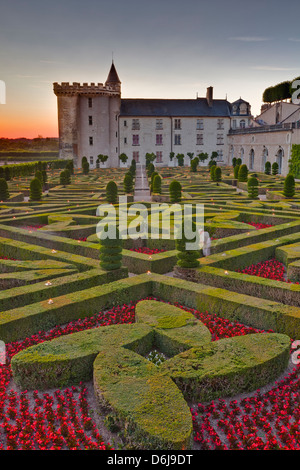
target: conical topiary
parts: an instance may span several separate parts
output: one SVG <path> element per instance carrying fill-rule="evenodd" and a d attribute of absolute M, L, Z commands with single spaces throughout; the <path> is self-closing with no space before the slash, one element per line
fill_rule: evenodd
<path fill-rule="evenodd" d="M 128 172 L 128 173 L 125 174 L 123 182 L 124 190 L 126 194 L 132 193 L 133 191 L 133 181 L 132 174 Z"/>
<path fill-rule="evenodd" d="M 160 175 L 157 174 L 154 178 L 153 181 L 153 193 L 160 194 L 161 194 L 161 180 L 162 182 Z"/>
<path fill-rule="evenodd" d="M 37 178 L 35 178 L 31 181 L 30 186 L 30 200 L 37 201 L 41 199 L 42 197 L 42 186 L 40 180 Z"/>
<path fill-rule="evenodd" d="M 294 197 L 295 193 L 295 180 L 293 175 L 292 174 L 288 174 L 285 179 L 284 184 L 284 188 L 283 193 L 286 198 L 290 198 Z"/>
<path fill-rule="evenodd" d="M 216 168 L 215 166 L 214 179 L 215 177 L 214 181 L 219 182 L 222 180 L 222 172 L 221 168 L 217 166 Z M 213 166 L 212 168 L 214 168 Z"/>
<path fill-rule="evenodd" d="M 85 174 L 86 176 L 89 172 L 89 164 L 86 160 L 85 162 L 83 162 L 82 166 L 84 176 Z"/>
<path fill-rule="evenodd" d="M 106 225 L 100 235 L 100 267 L 105 270 L 109 271 L 114 270 L 121 268 L 122 264 L 122 240 L 121 240 L 118 228 L 116 228 L 116 237 L 112 239 L 108 238 L 104 238 L 104 234 L 107 230 L 108 226 Z"/>
<path fill-rule="evenodd" d="M 272 165 L 272 175 L 276 176 L 278 173 L 279 167 L 277 162 L 274 162 Z"/>
<path fill-rule="evenodd" d="M 106 190 L 106 198 L 107 202 L 114 204 L 116 204 L 118 200 L 118 189 L 117 185 L 114 181 L 110 181 L 107 183 Z"/>
<path fill-rule="evenodd" d="M 5 179 L 6 178 L 0 178 L 0 201 L 4 201 L 8 199 L 9 199 L 10 195 L 9 194 L 7 182 Z"/>
<path fill-rule="evenodd" d="M 248 169 L 246 164 L 244 164 L 240 166 L 238 174 L 238 181 L 241 182 L 247 182 L 248 178 Z"/>
<path fill-rule="evenodd" d="M 35 173 L 35 178 L 38 178 L 40 181 L 42 186 L 43 184 L 43 175 L 41 170 L 37 170 Z"/>
<path fill-rule="evenodd" d="M 217 167 L 215 163 L 214 165 L 211 166 L 210 171 L 210 177 L 212 181 L 215 181 L 215 172 Z"/>
<path fill-rule="evenodd" d="M 175 180 L 171 182 L 169 186 L 170 202 L 172 203 L 176 203 L 181 202 L 182 188 L 181 183 Z"/>
<path fill-rule="evenodd" d="M 237 179 L 238 179 L 238 174 L 240 166 L 241 165 L 236 164 L 234 167 L 234 178 Z"/>
<path fill-rule="evenodd" d="M 268 160 L 265 164 L 265 173 L 266 175 L 270 175 L 271 173 L 271 164 Z"/>
<path fill-rule="evenodd" d="M 252 199 L 256 199 L 258 196 L 258 179 L 255 177 L 250 177 L 248 181 L 248 186 L 247 184 L 248 190 L 248 197 Z"/>
<path fill-rule="evenodd" d="M 176 240 L 176 249 L 178 250 L 177 259 L 178 259 L 177 264 L 179 267 L 186 268 L 196 268 L 199 266 L 200 250 L 187 250 L 186 245 L 188 243 L 192 243 L 196 240 L 188 240 L 185 236 L 184 225 L 183 221 L 181 232 L 181 238 Z M 196 224 L 192 221 L 192 229 L 195 234 L 196 232 Z"/>

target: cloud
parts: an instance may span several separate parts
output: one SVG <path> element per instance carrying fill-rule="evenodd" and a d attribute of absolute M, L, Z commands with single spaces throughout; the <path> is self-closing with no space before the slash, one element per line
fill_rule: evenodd
<path fill-rule="evenodd" d="M 270 41 L 272 38 L 256 36 L 241 36 L 237 37 L 232 37 L 228 39 L 231 40 L 245 42 L 257 42 Z"/>
<path fill-rule="evenodd" d="M 300 42 L 300 38 L 289 38 L 288 40 L 292 42 Z"/>

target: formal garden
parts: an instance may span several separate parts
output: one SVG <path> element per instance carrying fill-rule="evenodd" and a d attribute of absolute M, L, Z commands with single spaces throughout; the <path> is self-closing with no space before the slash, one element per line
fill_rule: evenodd
<path fill-rule="evenodd" d="M 139 201 L 145 206 L 147 223 L 140 227 L 140 236 L 123 239 L 122 213 L 127 211 L 127 229 L 137 218 L 129 209 L 135 200 L 135 185 L 140 167 L 133 161 L 125 168 L 91 168 L 85 159 L 77 170 L 71 161 L 56 160 L 0 166 L 0 340 L 6 345 L 0 368 L 0 450 L 109 450 L 113 449 L 182 450 L 247 450 L 300 449 L 300 381 L 297 351 L 300 332 L 300 186 L 293 176 L 281 177 L 274 167 L 256 175 L 238 160 L 226 167 L 212 163 L 199 167 L 199 160 L 191 159 L 189 166 L 159 167 L 149 160 L 144 174 L 151 191 L 151 200 Z M 186 204 L 201 206 L 205 231 L 211 239 L 210 252 L 186 250 L 183 240 L 176 239 L 177 223 Z M 98 226 L 105 216 L 107 227 L 114 222 L 114 216 L 100 213 L 99 205 L 115 211 L 118 229 L 116 240 L 99 240 Z M 159 235 L 151 238 L 150 223 Z M 163 206 L 156 218 L 157 203 Z M 198 228 L 193 214 L 190 222 Z M 170 232 L 163 224 L 170 221 Z M 171 214 L 168 204 L 174 204 Z"/>

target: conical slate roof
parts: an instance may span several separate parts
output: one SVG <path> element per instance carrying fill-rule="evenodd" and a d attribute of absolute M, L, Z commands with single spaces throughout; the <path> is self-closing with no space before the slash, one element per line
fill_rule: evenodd
<path fill-rule="evenodd" d="M 112 63 L 110 71 L 108 77 L 106 81 L 106 84 L 120 84 L 121 82 L 118 76 L 116 69 L 114 65 L 114 63 Z"/>

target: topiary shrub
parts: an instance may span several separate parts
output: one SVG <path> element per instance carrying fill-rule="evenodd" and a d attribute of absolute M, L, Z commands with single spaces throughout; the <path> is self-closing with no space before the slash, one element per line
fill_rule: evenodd
<path fill-rule="evenodd" d="M 89 172 L 89 163 L 86 161 L 85 161 L 82 166 L 84 176 L 85 174 L 86 176 Z"/>
<path fill-rule="evenodd" d="M 117 184 L 113 181 L 109 181 L 106 187 L 106 198 L 107 202 L 114 204 L 116 204 L 118 200 L 118 189 Z"/>
<path fill-rule="evenodd" d="M 148 178 L 152 178 L 151 177 L 155 170 L 154 164 L 153 163 L 149 163 L 148 167 L 147 168 L 147 174 Z"/>
<path fill-rule="evenodd" d="M 176 239 L 176 248 L 178 251 L 177 258 L 178 260 L 176 264 L 182 268 L 196 268 L 199 266 L 200 250 L 186 250 L 186 243 L 192 243 L 196 240 L 189 240 L 185 237 L 184 226 L 184 221 L 182 227 L 181 238 Z M 192 228 L 193 232 L 196 232 L 196 224 L 192 221 Z"/>
<path fill-rule="evenodd" d="M 244 164 L 240 166 L 238 174 L 238 181 L 241 182 L 247 182 L 248 178 L 248 169 L 246 164 Z"/>
<path fill-rule="evenodd" d="M 40 181 L 42 186 L 43 184 L 43 178 L 42 171 L 38 170 L 35 172 L 35 178 L 38 178 Z"/>
<path fill-rule="evenodd" d="M 250 177 L 248 181 L 248 197 L 252 199 L 256 199 L 258 196 L 258 179 L 255 177 Z"/>
<path fill-rule="evenodd" d="M 213 167 L 211 168 L 215 168 L 214 175 L 214 181 L 219 182 L 222 180 L 222 171 L 220 167 L 216 166 L 217 167 Z"/>
<path fill-rule="evenodd" d="M 193 158 L 191 161 L 191 172 L 197 172 L 197 168 L 199 163 L 199 159 L 196 157 L 197 158 Z"/>
<path fill-rule="evenodd" d="M 239 167 L 242 163 L 242 159 L 240 158 L 238 158 L 236 163 Z"/>
<path fill-rule="evenodd" d="M 131 173 L 127 172 L 124 177 L 123 184 L 125 193 L 128 194 L 133 192 L 133 178 Z"/>
<path fill-rule="evenodd" d="M 265 164 L 265 173 L 266 175 L 270 175 L 271 173 L 271 164 L 268 160 Z"/>
<path fill-rule="evenodd" d="M 69 170 L 66 169 L 60 173 L 60 184 L 64 186 L 66 186 L 70 184 L 71 183 L 71 179 Z"/>
<path fill-rule="evenodd" d="M 7 182 L 5 179 L 6 178 L 0 178 L 0 200 L 1 202 L 6 200 L 9 199 L 10 195 L 9 194 Z"/>
<path fill-rule="evenodd" d="M 67 168 L 72 176 L 74 173 L 74 165 L 73 160 L 72 160 L 68 161 L 68 162 L 66 166 L 66 170 Z"/>
<path fill-rule="evenodd" d="M 241 165 L 236 164 L 234 167 L 234 178 L 237 179 L 238 179 L 238 174 L 240 166 Z"/>
<path fill-rule="evenodd" d="M 232 163 L 233 167 L 235 167 L 237 163 L 237 159 L 235 157 L 232 159 Z"/>
<path fill-rule="evenodd" d="M 181 183 L 175 180 L 171 182 L 169 186 L 170 202 L 172 203 L 176 203 L 181 202 L 182 188 Z"/>
<path fill-rule="evenodd" d="M 154 178 L 153 181 L 153 192 L 157 194 L 161 194 L 161 179 L 160 175 L 157 174 Z"/>
<path fill-rule="evenodd" d="M 152 193 L 153 191 L 153 183 L 155 176 L 159 175 L 157 174 L 159 173 L 155 171 L 151 174 L 150 189 Z"/>
<path fill-rule="evenodd" d="M 105 270 L 109 271 L 114 270 L 121 268 L 122 264 L 122 240 L 121 240 L 118 228 L 116 226 L 116 238 L 112 239 L 108 238 L 104 238 L 104 234 L 107 230 L 108 224 L 100 234 L 100 267 Z"/>
<path fill-rule="evenodd" d="M 84 164 L 84 163 L 88 163 L 87 159 L 84 155 L 84 157 L 82 157 L 81 164 L 82 169 Z"/>
<path fill-rule="evenodd" d="M 41 200 L 42 196 L 42 186 L 40 180 L 37 178 L 35 178 L 31 181 L 30 186 L 30 200 L 36 201 Z"/>
<path fill-rule="evenodd" d="M 11 179 L 11 170 L 9 166 L 6 166 L 4 172 L 5 176 L 5 180 L 7 181 L 10 181 Z"/>
<path fill-rule="evenodd" d="M 295 180 L 293 175 L 292 174 L 288 174 L 285 179 L 284 184 L 284 188 L 283 193 L 286 198 L 290 198 L 294 197 L 295 193 Z"/>
<path fill-rule="evenodd" d="M 272 175 L 276 176 L 278 173 L 279 167 L 277 162 L 274 162 L 272 165 Z"/>
<path fill-rule="evenodd" d="M 210 177 L 212 181 L 215 181 L 215 171 L 217 167 L 215 166 L 217 165 L 212 165 L 210 169 Z"/>

